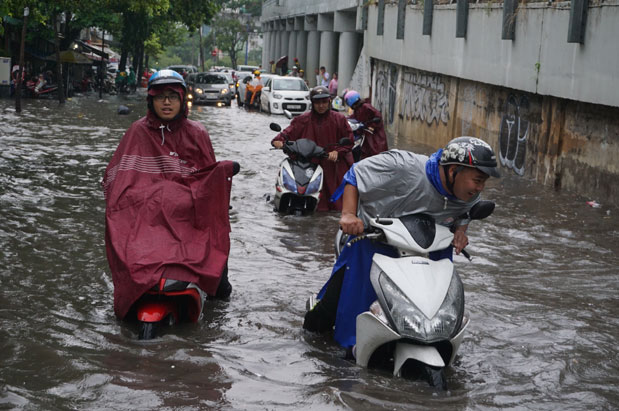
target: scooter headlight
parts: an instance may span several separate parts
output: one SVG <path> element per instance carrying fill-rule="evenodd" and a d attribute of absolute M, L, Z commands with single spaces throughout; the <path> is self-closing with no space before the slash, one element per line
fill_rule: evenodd
<path fill-rule="evenodd" d="M 449 339 L 456 335 L 460 327 L 464 310 L 464 294 L 462 282 L 456 272 L 452 277 L 447 294 L 440 308 L 432 318 L 427 318 L 421 310 L 414 305 L 382 271 L 378 280 L 386 302 L 389 316 L 398 333 L 404 337 L 428 343 Z"/>
<path fill-rule="evenodd" d="M 310 182 L 307 187 L 306 194 L 312 194 L 318 192 L 320 189 L 322 178 L 322 174 L 318 176 L 317 177 L 317 178 Z"/>
<path fill-rule="evenodd" d="M 294 178 L 293 179 L 285 168 L 282 168 L 282 176 L 283 184 L 285 188 L 292 192 L 297 193 L 297 186 L 295 181 Z"/>

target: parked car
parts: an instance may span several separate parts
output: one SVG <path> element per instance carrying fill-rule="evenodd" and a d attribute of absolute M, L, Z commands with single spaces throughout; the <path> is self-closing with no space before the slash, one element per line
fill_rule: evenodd
<path fill-rule="evenodd" d="M 258 66 L 248 65 L 238 65 L 237 67 L 237 71 L 250 72 L 252 72 L 259 69 L 259 67 Z"/>
<path fill-rule="evenodd" d="M 203 72 L 201 73 L 189 74 L 186 80 L 189 93 L 194 104 L 209 103 L 223 103 L 227 106 L 231 106 L 231 102 L 234 97 L 234 93 L 230 91 L 229 81 L 225 73 L 209 72 Z"/>
<path fill-rule="evenodd" d="M 261 101 L 261 109 L 269 113 L 278 114 L 283 114 L 286 109 L 294 115 L 302 114 L 310 108 L 309 89 L 303 79 L 296 77 L 270 76 L 262 90 Z"/>
<path fill-rule="evenodd" d="M 182 75 L 183 75 L 184 72 L 188 74 L 194 73 L 198 73 L 199 72 L 196 66 L 190 65 L 173 65 L 166 67 L 166 69 L 170 69 L 175 71 Z"/>

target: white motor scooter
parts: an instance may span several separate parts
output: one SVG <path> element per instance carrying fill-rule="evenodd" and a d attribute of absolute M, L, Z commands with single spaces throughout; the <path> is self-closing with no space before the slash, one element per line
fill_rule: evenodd
<path fill-rule="evenodd" d="M 397 249 L 399 257 L 393 258 L 378 253 L 373 256 L 370 280 L 378 298 L 371 306 L 369 310 L 358 315 L 356 321 L 356 343 L 354 354 L 357 364 L 366 367 L 373 364 L 389 364 L 395 376 L 410 375 L 424 377 L 434 386 L 446 386 L 444 368 L 453 363 L 470 320 L 464 311 L 464 292 L 462 282 L 452 262 L 447 258 L 436 261 L 428 259 L 428 252 L 443 250 L 451 244 L 453 235 L 448 228 L 435 224 L 434 219 L 421 213 L 397 218 L 377 218 L 371 221 L 369 232 L 353 239 L 347 243 L 340 230 L 336 243 L 336 252 L 339 256 L 340 246 L 367 238 L 385 243 Z M 494 202 L 481 200 L 466 216 L 471 219 L 483 219 L 494 211 Z M 466 251 L 462 249 L 462 254 L 470 259 Z M 308 301 L 308 305 L 312 308 L 314 301 Z M 421 362 L 422 368 L 414 367 Z"/>
<path fill-rule="evenodd" d="M 287 156 L 280 164 L 279 171 L 275 185 L 274 209 L 279 212 L 285 214 L 305 215 L 313 213 L 317 208 L 323 183 L 323 170 L 317 161 L 328 156 L 327 152 L 313 141 L 308 139 L 301 139 L 294 141 L 285 141 L 282 149 Z M 337 145 L 351 145 L 350 139 L 344 138 L 339 141 Z M 271 123 L 270 128 L 278 133 L 282 127 L 275 123 Z"/>

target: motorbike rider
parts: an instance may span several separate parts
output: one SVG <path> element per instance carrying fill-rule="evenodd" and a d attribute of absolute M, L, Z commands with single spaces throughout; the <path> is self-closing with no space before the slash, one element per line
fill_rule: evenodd
<path fill-rule="evenodd" d="M 354 90 L 348 90 L 344 97 L 345 102 L 353 111 L 349 118 L 354 119 L 366 125 L 367 130 L 364 130 L 365 136 L 361 150 L 361 159 L 369 157 L 388 150 L 387 137 L 384 129 L 384 125 L 380 111 L 375 108 L 369 103 L 368 99 L 363 100 L 358 92 Z"/>
<path fill-rule="evenodd" d="M 261 90 L 264 85 L 261 76 L 261 71 L 257 69 L 253 73 L 254 77 L 249 83 L 246 89 L 245 104 L 251 106 L 257 98 L 259 98 L 261 94 Z"/>
<path fill-rule="evenodd" d="M 121 140 L 106 169 L 102 183 L 106 204 L 106 251 L 114 283 L 114 311 L 119 318 L 123 319 L 137 299 L 159 281 L 162 277 L 195 283 L 209 295 L 226 299 L 233 289 L 227 279 L 227 261 L 230 244 L 227 233 L 230 229 L 228 215 L 232 170 L 232 162 L 217 163 L 209 135 L 202 123 L 188 119 L 187 88 L 182 76 L 173 70 L 164 69 L 153 74 L 149 79 L 147 91 L 147 115 L 132 124 Z"/>
<path fill-rule="evenodd" d="M 320 164 L 323 169 L 323 184 L 317 211 L 342 210 L 342 199 L 332 202 L 328 201 L 335 191 L 352 163 L 352 156 L 350 151 L 352 147 L 352 132 L 344 116 L 330 109 L 331 105 L 331 97 L 327 88 L 323 86 L 316 86 L 310 92 L 311 110 L 293 119 L 289 126 L 275 137 L 270 143 L 276 148 L 282 148 L 286 140 L 293 141 L 304 138 L 314 141 L 319 146 L 324 148 L 328 153 L 328 158 L 320 159 Z M 351 139 L 351 144 L 341 146 L 336 143 L 343 138 Z"/>
<path fill-rule="evenodd" d="M 452 247 L 458 255 L 468 243 L 466 232 L 469 220 L 460 218 L 480 200 L 480 194 L 489 176 L 499 177 L 495 153 L 489 145 L 482 140 L 472 137 L 458 137 L 429 157 L 411 152 L 398 150 L 387 151 L 355 163 L 347 173 L 337 194 L 343 193 L 343 208 L 339 223 L 343 232 L 352 236 L 362 234 L 370 219 L 380 217 L 399 217 L 410 214 L 423 213 L 434 218 L 437 223 L 452 228 L 454 235 L 452 246 L 444 250 L 429 254 L 431 259 L 452 258 Z M 369 278 L 373 254 L 377 252 L 390 256 L 396 256 L 395 250 L 387 245 L 365 239 L 344 247 L 334 266 L 331 276 L 318 295 L 320 301 L 306 314 L 303 327 L 310 331 L 324 332 L 331 331 L 335 325 L 334 339 L 342 346 L 349 348 L 356 344 L 355 331 L 357 315 L 367 310 L 377 298 Z"/>

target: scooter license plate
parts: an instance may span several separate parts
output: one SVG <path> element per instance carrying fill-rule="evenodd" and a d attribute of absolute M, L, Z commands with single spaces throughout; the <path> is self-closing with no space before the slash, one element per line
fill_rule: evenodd
<path fill-rule="evenodd" d="M 288 105 L 287 108 L 289 109 L 298 110 L 302 108 L 301 105 Z"/>

